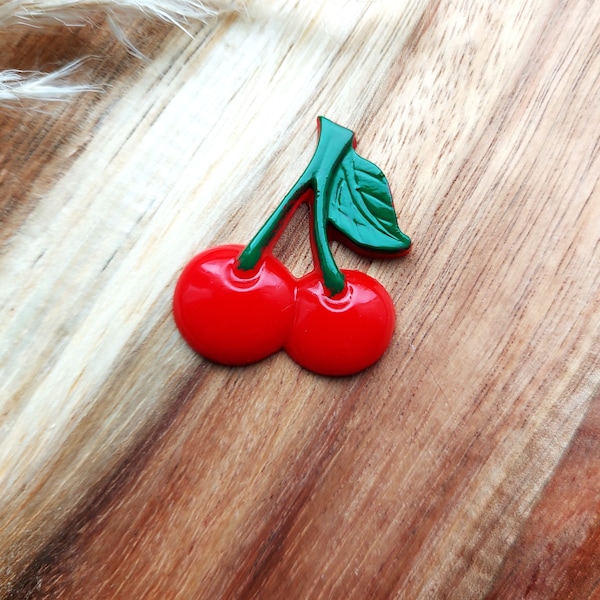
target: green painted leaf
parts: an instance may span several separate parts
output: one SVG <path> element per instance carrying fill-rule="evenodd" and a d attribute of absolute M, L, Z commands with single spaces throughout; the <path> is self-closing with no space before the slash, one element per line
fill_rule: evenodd
<path fill-rule="evenodd" d="M 381 169 L 371 162 L 358 155 L 354 150 L 350 149 L 341 162 L 334 177 L 329 193 L 327 214 L 328 222 L 358 246 L 370 252 L 381 253 L 396 253 L 410 248 L 410 240 L 399 228 L 387 180 Z"/>

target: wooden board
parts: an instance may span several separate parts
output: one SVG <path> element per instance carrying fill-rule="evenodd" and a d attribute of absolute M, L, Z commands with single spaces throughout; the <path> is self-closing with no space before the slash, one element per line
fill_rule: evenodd
<path fill-rule="evenodd" d="M 599 159 L 600 87 L 600 5 L 582 0 L 304 2 L 253 2 L 246 13 L 190 26 L 190 34 L 139 19 L 126 32 L 148 60 L 129 55 L 105 26 L 7 31 L 0 40 L 0 68 L 34 68 L 93 54 L 80 75 L 105 87 L 62 106 L 0 107 L 0 213 L 1 217 L 0 290 L 0 594 L 14 598 L 598 598 L 600 478 L 598 462 L 600 224 Z M 359 153 L 381 166 L 390 181 L 401 226 L 415 241 L 411 255 L 395 261 L 367 260 L 333 244 L 341 266 L 366 270 L 390 290 L 399 317 L 390 349 L 375 367 L 352 378 L 326 379 L 302 370 L 282 353 L 245 369 L 216 366 L 199 358 L 182 341 L 171 319 L 171 298 L 176 278 L 191 255 L 211 245 L 247 242 L 299 175 L 315 147 L 315 117 L 321 114 L 357 132 Z M 306 214 L 294 220 L 277 253 L 297 275 L 310 267 Z"/>

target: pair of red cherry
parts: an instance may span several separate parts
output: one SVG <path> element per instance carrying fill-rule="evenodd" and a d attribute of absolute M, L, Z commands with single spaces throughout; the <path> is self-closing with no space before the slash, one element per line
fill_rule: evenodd
<path fill-rule="evenodd" d="M 385 288 L 376 280 L 359 271 L 344 271 L 345 288 L 339 293 L 330 297 L 317 270 L 299 279 L 294 278 L 283 264 L 268 251 L 253 270 L 239 269 L 238 260 L 244 248 L 233 245 L 212 248 L 196 256 L 186 267 L 177 284 L 174 303 L 174 316 L 180 332 L 193 349 L 210 360 L 227 365 L 244 365 L 256 362 L 282 349 L 294 360 L 306 369 L 325 375 L 348 375 L 362 370 L 374 363 L 383 355 L 392 337 L 395 319 L 393 303 Z"/>
<path fill-rule="evenodd" d="M 355 153 L 354 132 L 319 116 L 319 142 L 309 165 L 270 217 L 247 246 L 226 246 L 209 249 L 195 257 L 185 268 L 177 284 L 174 299 L 175 322 L 189 345 L 208 359 L 229 365 L 243 365 L 256 362 L 283 348 L 299 365 L 323 375 L 344 375 L 356 373 L 371 365 L 383 355 L 393 334 L 395 315 L 391 297 L 379 282 L 359 271 L 341 271 L 336 264 L 328 241 L 328 231 L 332 230 L 339 240 L 367 256 L 392 257 L 402 255 L 410 248 L 411 240 L 399 230 L 387 180 L 379 167 Z M 272 255 L 272 249 L 298 205 L 307 202 L 311 212 L 311 240 L 316 268 L 312 273 L 297 279 Z"/>

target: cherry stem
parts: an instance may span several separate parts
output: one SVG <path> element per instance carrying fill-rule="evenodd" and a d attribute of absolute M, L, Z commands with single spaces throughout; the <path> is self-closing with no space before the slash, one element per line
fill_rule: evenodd
<path fill-rule="evenodd" d="M 323 279 L 323 283 L 332 296 L 342 292 L 345 287 L 345 278 L 337 266 L 331 250 L 327 236 L 327 222 L 328 206 L 338 167 L 352 145 L 354 135 L 352 131 L 336 124 L 324 117 L 319 117 L 319 140 L 312 158 L 304 172 L 286 195 L 281 202 L 240 255 L 238 259 L 238 267 L 243 270 L 251 270 L 255 268 L 260 259 L 265 248 L 275 240 L 281 225 L 296 206 L 299 199 L 311 187 L 314 193 L 314 199 L 311 207 L 312 211 L 314 238 L 316 249 L 316 257 Z"/>

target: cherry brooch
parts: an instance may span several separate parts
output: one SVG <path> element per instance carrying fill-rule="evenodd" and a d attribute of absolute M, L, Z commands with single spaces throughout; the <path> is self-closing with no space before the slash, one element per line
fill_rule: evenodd
<path fill-rule="evenodd" d="M 356 153 L 353 132 L 323 117 L 318 117 L 319 139 L 313 156 L 304 172 L 247 246 L 229 245 L 211 248 L 194 257 L 184 269 L 176 285 L 173 304 L 175 322 L 183 337 L 194 350 L 209 360 L 227 365 L 240 366 L 256 362 L 282 349 L 301 366 L 319 374 L 337 376 L 354 374 L 373 364 L 383 355 L 393 335 L 395 314 L 392 298 L 378 281 L 360 271 L 338 269 L 331 250 L 328 235 L 364 255 L 375 257 L 397 257 L 409 251 L 411 241 L 399 228 L 386 177 L 377 166 Z M 302 203 L 308 204 L 311 217 L 311 242 L 315 267 L 309 274 L 296 279 L 272 253 L 274 245 L 296 209 Z"/>

